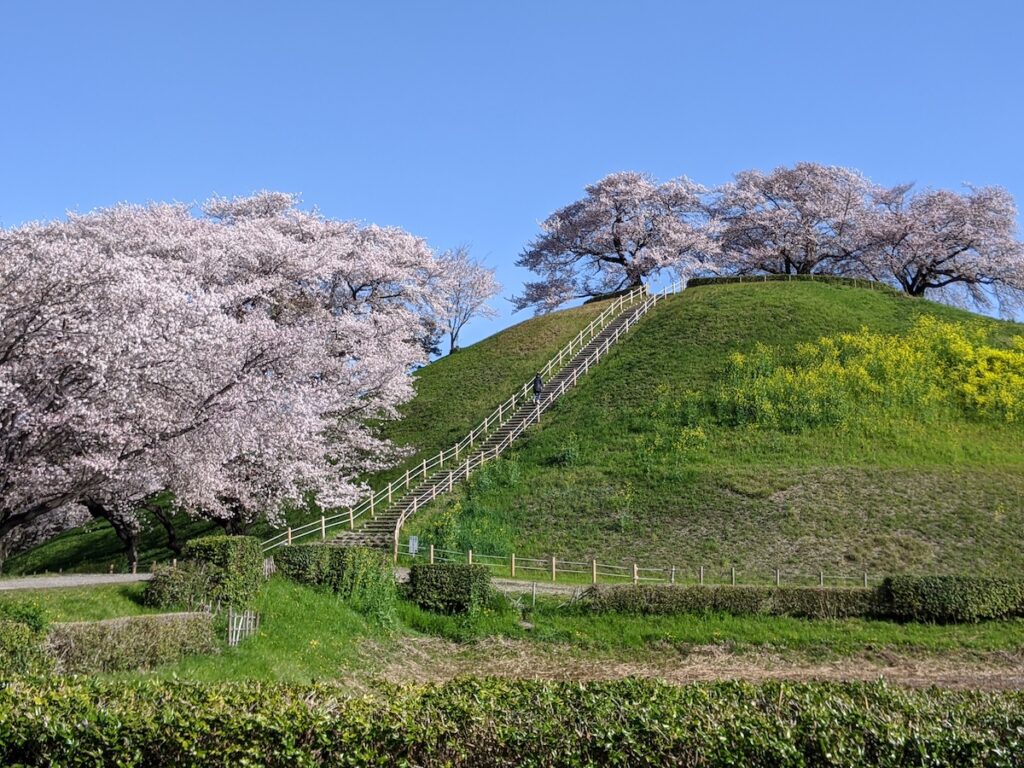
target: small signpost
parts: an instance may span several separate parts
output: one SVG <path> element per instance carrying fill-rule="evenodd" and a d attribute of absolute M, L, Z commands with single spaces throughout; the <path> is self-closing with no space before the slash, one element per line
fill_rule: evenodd
<path fill-rule="evenodd" d="M 410 536 L 408 540 L 408 551 L 410 555 L 415 556 L 418 551 L 418 536 Z"/>

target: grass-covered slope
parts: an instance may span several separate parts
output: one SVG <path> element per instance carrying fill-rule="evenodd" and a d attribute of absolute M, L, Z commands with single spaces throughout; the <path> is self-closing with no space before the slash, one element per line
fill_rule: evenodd
<path fill-rule="evenodd" d="M 749 351 L 759 342 L 785 349 L 829 335 L 867 328 L 880 333 L 905 334 L 922 315 L 986 329 L 995 344 L 1005 344 L 1024 327 L 1000 323 L 942 305 L 852 287 L 809 283 L 771 283 L 696 287 L 657 306 L 520 445 L 515 458 L 477 478 L 457 499 L 446 499 L 409 526 L 427 540 L 440 537 L 476 551 L 587 558 L 665 566 L 756 569 L 766 577 L 777 566 L 789 573 L 933 571 L 1006 572 L 1021 567 L 1020 543 L 1024 529 L 1024 425 L 983 421 L 952 412 L 919 417 L 880 410 L 855 428 L 838 426 L 786 432 L 761 426 L 704 425 L 697 431 L 679 417 L 688 392 L 711 392 L 722 379 L 730 353 Z"/>
<path fill-rule="evenodd" d="M 398 468 L 368 480 L 378 488 L 405 469 L 457 442 L 495 409 L 608 306 L 608 302 L 595 302 L 573 309 L 529 319 L 424 367 L 416 375 L 417 398 L 403 406 L 403 419 L 383 425 L 382 432 L 399 445 L 414 452 Z M 120 571 L 127 565 L 122 546 L 106 521 L 94 521 L 32 550 L 9 558 L 3 565 L 4 575 L 64 570 L 100 570 L 113 563 Z M 143 520 L 140 561 L 145 568 L 152 560 L 165 560 L 173 555 L 165 546 L 166 536 L 159 524 L 147 518 Z M 180 516 L 176 522 L 182 540 L 214 532 L 212 525 Z M 299 512 L 291 517 L 297 523 L 307 519 Z M 270 534 L 266 527 L 253 531 L 257 535 Z"/>

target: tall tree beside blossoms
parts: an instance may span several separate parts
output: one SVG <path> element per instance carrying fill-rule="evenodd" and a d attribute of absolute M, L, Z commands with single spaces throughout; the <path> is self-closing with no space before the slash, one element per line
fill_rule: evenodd
<path fill-rule="evenodd" d="M 930 291 L 952 298 L 955 302 L 972 304 L 984 308 L 996 301 L 1005 311 L 1019 307 L 1024 296 L 1024 245 L 1016 237 L 1016 208 L 1013 198 L 1006 190 L 995 187 L 971 188 L 965 193 L 927 189 L 913 193 L 909 184 L 875 193 L 876 213 L 872 223 L 873 241 L 865 259 L 866 266 L 876 279 L 894 282 L 910 295 L 920 296 Z"/>
<path fill-rule="evenodd" d="M 808 274 L 821 272 L 839 274 L 861 271 L 860 258 L 871 238 L 867 230 L 870 209 L 868 195 L 874 188 L 862 175 L 849 169 L 812 163 L 800 163 L 791 168 L 778 168 L 768 174 L 755 170 L 736 173 L 735 181 L 722 187 L 713 208 L 722 266 L 735 273 Z"/>
<path fill-rule="evenodd" d="M 396 454 L 366 423 L 396 417 L 398 405 L 411 397 L 410 371 L 421 359 L 422 316 L 437 263 L 423 241 L 396 229 L 357 226 L 299 210 L 289 195 L 264 193 L 247 198 L 211 201 L 197 217 L 184 205 L 119 206 L 59 222 L 0 232 L 0 286 L 0 447 L 0 535 L 73 503 L 111 521 L 133 558 L 139 510 L 171 495 L 175 507 L 238 531 L 262 515 L 276 523 L 284 507 L 303 503 L 312 496 L 325 507 L 352 504 L 365 490 L 354 478 L 388 465 Z"/>
<path fill-rule="evenodd" d="M 499 313 L 487 303 L 502 289 L 492 270 L 472 258 L 467 247 L 461 246 L 439 256 L 441 275 L 438 285 L 435 307 L 439 325 L 443 328 L 449 339 L 449 354 L 458 348 L 458 341 L 461 330 L 473 317 L 494 318 Z"/>
<path fill-rule="evenodd" d="M 514 299 L 517 309 L 533 306 L 539 311 L 549 311 L 572 299 L 599 295 L 642 284 L 644 278 L 668 268 L 683 272 L 706 262 L 714 249 L 705 227 L 704 188 L 684 178 L 660 184 L 648 175 L 632 172 L 621 172 L 610 175 L 587 187 L 585 197 L 554 212 L 541 225 L 542 233 L 530 243 L 516 263 L 540 275 L 540 280 L 526 283 L 523 294 Z"/>

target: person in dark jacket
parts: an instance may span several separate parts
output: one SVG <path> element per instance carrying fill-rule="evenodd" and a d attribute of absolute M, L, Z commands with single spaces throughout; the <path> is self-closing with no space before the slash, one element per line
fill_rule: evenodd
<path fill-rule="evenodd" d="M 543 381 L 539 372 L 536 372 L 533 382 L 534 403 L 539 403 L 541 395 L 543 391 Z"/>

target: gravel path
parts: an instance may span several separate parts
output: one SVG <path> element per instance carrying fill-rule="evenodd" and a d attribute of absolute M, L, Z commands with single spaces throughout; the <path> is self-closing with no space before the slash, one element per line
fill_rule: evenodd
<path fill-rule="evenodd" d="M 98 585 L 132 583 L 150 580 L 152 573 L 139 573 L 137 574 L 75 574 L 38 576 L 0 579 L 0 591 L 63 588 Z"/>

